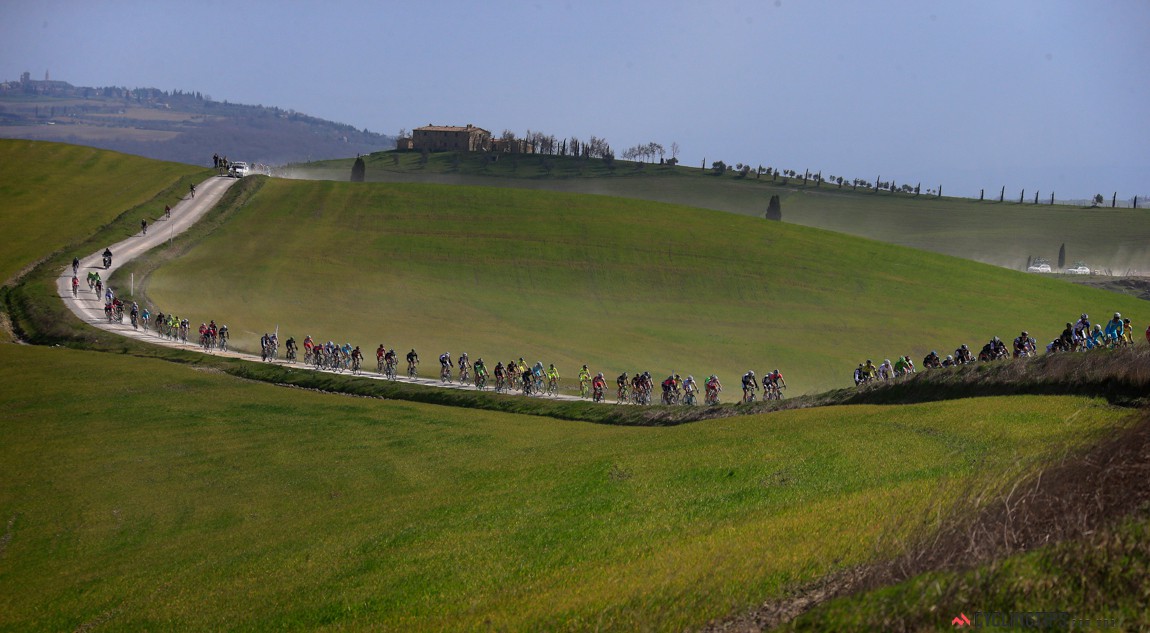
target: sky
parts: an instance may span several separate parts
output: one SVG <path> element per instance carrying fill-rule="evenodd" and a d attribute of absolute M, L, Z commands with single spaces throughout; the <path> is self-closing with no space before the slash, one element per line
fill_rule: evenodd
<path fill-rule="evenodd" d="M 1040 191 L 1064 199 L 1150 194 L 1150 4 L 1145 0 L 937 0 L 593 1 L 426 1 L 414 2 L 258 0 L 201 1 L 1 0 L 0 5 L 0 79 L 16 80 L 23 71 L 80 85 L 195 90 L 220 101 L 277 106 L 387 134 L 424 125 L 477 125 L 495 133 L 539 131 L 559 137 L 605 137 L 617 153 L 641 143 L 679 144 L 683 164 L 742 163 L 855 178 L 893 180 L 967 196 Z"/>

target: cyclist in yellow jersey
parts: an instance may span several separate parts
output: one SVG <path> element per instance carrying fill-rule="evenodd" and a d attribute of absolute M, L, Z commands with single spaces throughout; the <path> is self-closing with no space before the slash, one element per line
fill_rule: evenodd
<path fill-rule="evenodd" d="M 587 395 L 588 384 L 591 377 L 587 366 L 585 363 L 579 373 L 580 391 L 581 397 L 586 397 Z"/>

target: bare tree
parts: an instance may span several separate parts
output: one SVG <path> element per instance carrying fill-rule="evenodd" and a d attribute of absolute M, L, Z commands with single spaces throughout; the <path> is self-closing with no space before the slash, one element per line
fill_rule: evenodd
<path fill-rule="evenodd" d="M 677 161 L 677 157 L 680 152 L 680 147 L 678 143 L 673 141 L 670 147 L 671 158 Z"/>

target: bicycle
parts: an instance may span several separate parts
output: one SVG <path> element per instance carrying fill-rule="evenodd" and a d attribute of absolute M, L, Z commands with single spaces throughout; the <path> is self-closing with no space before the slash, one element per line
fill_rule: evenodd
<path fill-rule="evenodd" d="M 617 387 L 617 404 L 622 404 L 628 402 L 628 391 L 626 385 Z"/>
<path fill-rule="evenodd" d="M 464 385 L 468 384 L 470 380 L 470 372 L 466 366 L 461 366 L 459 374 L 459 384 Z"/>
<path fill-rule="evenodd" d="M 351 358 L 351 371 L 353 375 L 358 374 L 361 364 L 361 360 L 358 356 Z"/>
<path fill-rule="evenodd" d="M 385 373 L 385 364 L 384 357 L 380 354 L 377 358 L 377 371 L 380 375 Z"/>
<path fill-rule="evenodd" d="M 592 398 L 594 403 L 599 403 L 603 401 L 604 393 L 604 388 L 601 386 L 595 386 L 593 390 Z"/>
<path fill-rule="evenodd" d="M 394 360 L 390 360 L 385 363 L 385 377 L 389 380 L 396 381 L 396 364 Z"/>
<path fill-rule="evenodd" d="M 478 390 L 482 391 L 486 389 L 487 383 L 487 378 L 485 374 L 477 374 L 475 377 L 475 385 Z"/>
<path fill-rule="evenodd" d="M 705 405 L 718 405 L 719 401 L 718 396 L 719 390 L 717 389 L 708 388 L 705 395 Z"/>
<path fill-rule="evenodd" d="M 686 392 L 683 404 L 686 406 L 696 406 L 697 402 L 696 394 L 694 390 Z"/>
<path fill-rule="evenodd" d="M 558 396 L 558 388 L 559 380 L 556 378 L 550 378 L 548 382 L 547 394 L 553 396 Z"/>
<path fill-rule="evenodd" d="M 580 397 L 585 399 L 588 395 L 588 386 L 589 384 L 587 380 L 581 379 L 580 382 Z"/>
<path fill-rule="evenodd" d="M 743 398 L 742 403 L 753 403 L 756 399 L 756 390 L 752 389 L 745 389 Z"/>
<path fill-rule="evenodd" d="M 289 363 L 294 363 L 297 357 L 296 350 L 293 346 L 292 348 L 288 348 L 286 356 L 286 361 Z"/>
<path fill-rule="evenodd" d="M 440 380 L 445 383 L 451 382 L 451 368 L 445 364 L 441 366 Z"/>
<path fill-rule="evenodd" d="M 495 385 L 495 393 L 501 393 L 505 390 L 506 386 L 506 381 L 504 375 L 497 375 Z"/>
<path fill-rule="evenodd" d="M 407 376 L 410 378 L 415 378 L 416 374 L 416 367 L 417 361 L 408 361 Z"/>

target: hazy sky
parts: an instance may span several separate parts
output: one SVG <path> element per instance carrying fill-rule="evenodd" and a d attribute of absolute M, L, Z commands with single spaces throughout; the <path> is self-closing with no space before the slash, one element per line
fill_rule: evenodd
<path fill-rule="evenodd" d="M 81 85 L 115 85 L 199 91 L 218 100 L 278 106 L 390 134 L 424 124 L 476 124 L 494 132 L 538 130 L 558 136 L 606 137 L 618 155 L 628 146 L 651 141 L 680 144 L 687 165 L 722 160 L 847 176 L 944 186 L 944 193 L 977 196 L 979 188 L 1055 192 L 1058 198 L 1150 194 L 1150 7 L 1146 0 L 899 0 L 866 2 L 859 0 L 516 2 L 227 1 L 219 2 L 1 0 L 0 5 L 0 79 L 16 79 L 24 70 Z"/>

